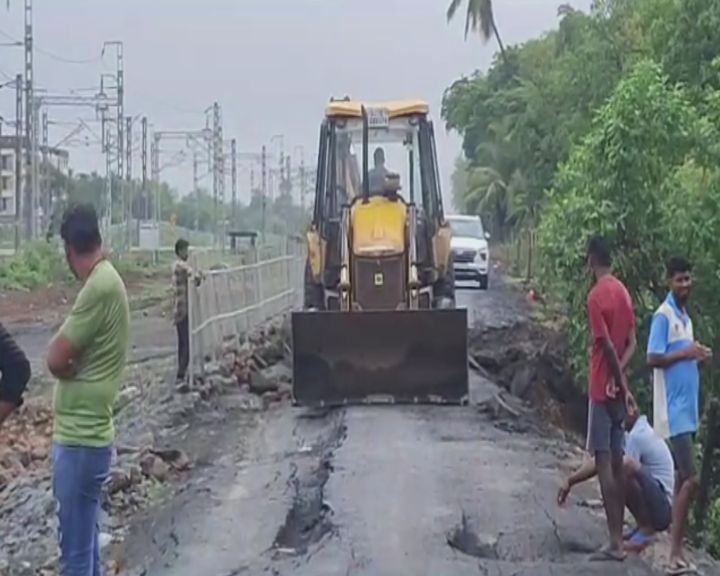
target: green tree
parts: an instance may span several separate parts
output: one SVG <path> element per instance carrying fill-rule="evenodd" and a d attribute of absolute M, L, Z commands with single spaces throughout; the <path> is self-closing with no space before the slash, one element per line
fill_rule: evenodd
<path fill-rule="evenodd" d="M 488 41 L 491 37 L 495 38 L 502 56 L 506 58 L 506 51 L 494 18 L 492 0 L 466 0 L 465 29 L 466 40 L 470 31 L 478 32 L 484 41 Z M 460 8 L 463 0 L 452 0 L 447 10 L 447 20 L 450 21 L 454 19 Z"/>

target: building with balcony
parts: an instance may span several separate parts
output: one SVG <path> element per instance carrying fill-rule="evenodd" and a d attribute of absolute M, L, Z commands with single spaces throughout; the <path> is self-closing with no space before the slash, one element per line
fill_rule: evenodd
<path fill-rule="evenodd" d="M 22 179 L 25 172 L 24 157 L 21 162 L 20 175 L 16 174 L 16 152 L 17 138 L 13 135 L 0 136 L 0 217 L 13 217 L 17 214 L 16 199 L 16 184 L 17 178 Z M 69 154 L 67 150 L 51 147 L 39 147 L 37 160 L 39 175 L 41 177 L 43 157 L 47 158 L 47 165 L 67 176 L 69 168 Z M 25 139 L 23 137 L 22 148 L 24 154 Z M 38 183 L 39 189 L 44 190 L 39 181 Z M 47 192 L 52 194 L 51 189 Z"/>

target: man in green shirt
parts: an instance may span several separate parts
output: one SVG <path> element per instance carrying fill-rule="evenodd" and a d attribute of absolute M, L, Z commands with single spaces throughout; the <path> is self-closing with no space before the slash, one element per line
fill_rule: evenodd
<path fill-rule="evenodd" d="M 59 505 L 61 572 L 63 576 L 98 576 L 102 574 L 98 540 L 98 522 L 103 484 L 109 473 L 114 439 L 113 406 L 121 383 L 129 345 L 129 309 L 124 283 L 112 264 L 104 256 L 97 216 L 92 205 L 79 205 L 68 208 L 63 218 L 61 234 L 69 267 L 83 285 L 69 315 L 50 345 L 47 362 L 49 370 L 57 379 L 54 402 L 53 467 L 53 490 Z"/>

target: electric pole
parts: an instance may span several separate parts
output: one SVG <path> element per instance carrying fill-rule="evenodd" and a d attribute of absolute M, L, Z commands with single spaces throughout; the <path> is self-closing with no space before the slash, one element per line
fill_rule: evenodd
<path fill-rule="evenodd" d="M 17 73 L 16 80 L 16 125 L 15 136 L 16 140 L 15 145 L 15 232 L 14 245 L 16 252 L 19 250 L 21 236 L 22 214 L 22 189 L 23 179 L 22 175 L 23 157 L 22 119 L 23 113 L 23 90 L 22 75 Z"/>
<path fill-rule="evenodd" d="M 199 178 L 198 167 L 199 169 L 198 154 L 194 149 L 193 154 L 193 191 L 195 202 L 195 208 L 194 227 L 195 231 L 199 231 L 200 200 L 199 193 Z"/>
<path fill-rule="evenodd" d="M 41 154 L 42 158 L 41 175 L 41 204 L 43 213 L 42 228 L 47 232 L 50 221 L 50 216 L 52 201 L 50 194 L 49 144 L 48 131 L 48 115 L 46 110 L 42 111 L 42 145 Z"/>
<path fill-rule="evenodd" d="M 151 147 L 151 158 L 152 184 L 154 192 L 154 208 L 153 213 L 156 224 L 159 228 L 160 216 L 160 173 L 159 158 L 160 134 L 156 133 L 153 136 L 153 141 Z"/>
<path fill-rule="evenodd" d="M 144 205 L 144 218 L 147 222 L 150 218 L 150 201 L 147 186 L 147 117 L 142 117 L 142 148 L 141 152 L 142 174 L 142 194 Z"/>
<path fill-rule="evenodd" d="M 301 208 L 304 212 L 305 206 L 306 182 L 306 178 L 304 156 L 301 156 L 300 171 L 300 202 Z"/>
<path fill-rule="evenodd" d="M 101 117 L 102 123 L 102 139 L 105 156 L 105 179 L 106 183 L 105 198 L 102 220 L 103 220 L 103 235 L 108 246 L 113 242 L 111 236 L 112 224 L 112 170 L 111 147 L 111 136 L 107 118 L 107 108 L 103 108 Z"/>
<path fill-rule="evenodd" d="M 232 224 L 236 227 L 237 221 L 236 222 L 237 210 L 237 154 L 236 139 L 231 139 L 231 193 L 232 197 L 231 200 L 232 204 L 231 211 Z"/>
<path fill-rule="evenodd" d="M 286 158 L 286 171 L 285 169 L 286 175 L 285 183 L 286 193 L 292 198 L 292 191 L 291 168 L 291 157 L 289 154 Z"/>
<path fill-rule="evenodd" d="M 126 154 L 126 159 L 125 163 L 126 171 L 126 196 L 127 208 L 126 213 L 127 223 L 126 227 L 127 233 L 127 251 L 130 252 L 132 245 L 133 198 L 132 169 L 132 119 L 129 115 L 125 120 L 126 124 L 125 137 L 126 135 L 126 144 L 125 148 Z"/>
<path fill-rule="evenodd" d="M 261 227 L 262 239 L 265 240 L 266 228 L 266 216 L 267 194 L 267 155 L 266 148 L 263 144 L 261 154 Z"/>
<path fill-rule="evenodd" d="M 24 208 L 25 222 L 25 235 L 28 240 L 34 238 L 35 206 L 35 193 L 33 189 L 33 180 L 34 168 L 36 160 L 33 156 L 33 140 L 35 133 L 34 111 L 35 113 L 34 91 L 33 42 L 33 27 L 32 0 L 25 0 L 24 8 L 25 28 L 24 45 L 25 67 L 25 100 L 26 162 L 26 183 Z"/>
<path fill-rule="evenodd" d="M 225 192 L 224 158 L 223 141 L 221 111 L 219 103 L 215 102 L 213 105 L 213 176 L 214 198 L 214 225 L 215 245 L 220 246 L 224 248 L 224 224 Z"/>

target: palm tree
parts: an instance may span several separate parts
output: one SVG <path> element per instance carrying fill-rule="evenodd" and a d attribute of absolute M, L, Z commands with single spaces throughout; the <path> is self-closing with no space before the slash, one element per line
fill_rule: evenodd
<path fill-rule="evenodd" d="M 465 38 L 467 39 L 470 30 L 479 32 L 482 39 L 487 42 L 493 35 L 498 43 L 499 49 L 503 58 L 507 57 L 506 56 L 505 48 L 494 19 L 493 12 L 492 0 L 466 0 L 467 4 L 465 26 Z M 447 18 L 448 22 L 454 19 L 463 1 L 464 0 L 451 0 L 450 4 L 447 11 Z"/>

